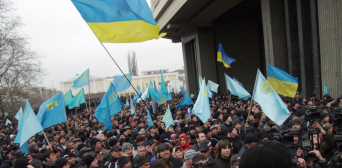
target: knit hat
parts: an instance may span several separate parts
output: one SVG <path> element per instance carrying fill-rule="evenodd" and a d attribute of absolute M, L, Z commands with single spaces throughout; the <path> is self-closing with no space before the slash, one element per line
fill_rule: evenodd
<path fill-rule="evenodd" d="M 287 168 L 292 167 L 292 155 L 286 146 L 285 146 L 279 142 L 275 141 L 264 141 L 247 149 L 242 156 L 240 161 L 239 164 L 239 168 L 257 168 L 261 167 L 276 168 Z"/>
<path fill-rule="evenodd" d="M 184 155 L 185 160 L 188 160 L 193 158 L 197 153 L 195 150 L 191 149 L 190 149 L 186 151 Z"/>
<path fill-rule="evenodd" d="M 248 134 L 245 136 L 244 143 L 246 144 L 254 142 L 258 142 L 259 140 L 257 136 L 253 134 Z"/>
<path fill-rule="evenodd" d="M 112 147 L 116 145 L 118 141 L 119 140 L 115 138 L 111 138 L 109 141 L 109 145 Z"/>
<path fill-rule="evenodd" d="M 28 147 L 28 151 L 31 152 L 32 152 L 34 148 L 37 144 L 34 142 L 33 142 L 29 144 Z"/>
<path fill-rule="evenodd" d="M 241 156 L 238 154 L 236 154 L 232 156 L 230 160 L 231 165 L 234 166 L 239 166 L 239 163 L 241 159 Z"/>
<path fill-rule="evenodd" d="M 68 163 L 68 160 L 62 157 L 61 157 L 57 159 L 56 162 L 57 168 L 63 168 L 64 165 Z"/>
<path fill-rule="evenodd" d="M 122 147 L 122 151 L 125 152 L 129 147 L 133 148 L 133 145 L 130 143 L 124 143 Z"/>
<path fill-rule="evenodd" d="M 160 141 L 160 134 L 156 134 L 153 136 L 153 140 L 154 139 L 158 141 Z"/>
<path fill-rule="evenodd" d="M 230 115 L 226 113 L 224 114 L 223 115 L 223 120 L 224 122 L 228 119 Z"/>
<path fill-rule="evenodd" d="M 150 161 L 150 159 L 148 157 L 144 156 L 139 156 L 137 160 L 137 164 L 139 168 L 140 167 L 146 163 Z"/>
<path fill-rule="evenodd" d="M 92 144 L 92 146 L 96 145 L 97 142 L 100 142 L 101 144 L 101 140 L 100 140 L 96 138 L 95 138 L 91 140 Z"/>
<path fill-rule="evenodd" d="M 205 128 L 202 130 L 205 135 L 210 132 L 210 128 Z"/>
<path fill-rule="evenodd" d="M 124 156 L 121 156 L 117 161 L 116 166 L 117 164 L 117 168 L 121 168 L 122 167 L 130 161 L 128 157 Z"/>
<path fill-rule="evenodd" d="M 323 125 L 323 129 L 326 131 L 328 131 L 332 128 L 332 124 L 328 123 L 326 123 Z"/>
<path fill-rule="evenodd" d="M 85 164 L 86 164 L 88 168 L 96 157 L 97 155 L 94 153 L 88 153 L 90 154 L 86 155 L 84 159 L 83 159 Z"/>
<path fill-rule="evenodd" d="M 26 159 L 21 158 L 14 161 L 14 163 L 13 168 L 26 168 L 28 164 L 28 160 Z"/>

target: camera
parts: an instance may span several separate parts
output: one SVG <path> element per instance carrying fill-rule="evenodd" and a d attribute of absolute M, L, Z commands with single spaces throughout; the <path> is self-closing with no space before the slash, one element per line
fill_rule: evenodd
<path fill-rule="evenodd" d="M 317 159 L 316 155 L 314 154 L 316 153 L 309 153 L 313 148 L 310 140 L 304 140 L 306 141 L 302 141 L 301 144 L 303 151 L 303 155 L 305 160 L 308 161 L 316 161 Z"/>

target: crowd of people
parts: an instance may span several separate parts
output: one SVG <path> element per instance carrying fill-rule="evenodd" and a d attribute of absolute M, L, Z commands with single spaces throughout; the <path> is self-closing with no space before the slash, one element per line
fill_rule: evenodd
<path fill-rule="evenodd" d="M 172 100 L 162 105 L 154 104 L 156 109 L 152 110 L 152 103 L 149 99 L 135 104 L 135 115 L 131 114 L 130 108 L 123 108 L 121 112 L 110 117 L 113 132 L 103 129 L 104 124 L 98 122 L 94 115 L 96 104 L 90 109 L 79 109 L 77 113 L 68 113 L 66 122 L 55 125 L 45 130 L 46 138 L 38 133 L 28 141 L 28 153 L 22 153 L 19 148 L 14 142 L 18 128 L 18 121 L 11 115 L 2 118 L 0 133 L 0 168 L 23 168 L 27 167 L 40 168 L 138 168 L 175 168 L 206 167 L 229 168 L 233 167 L 248 168 L 258 167 L 281 168 L 297 167 L 302 168 L 309 167 L 322 168 L 339 166 L 342 160 L 340 155 L 342 138 L 342 120 L 341 113 L 342 105 L 341 98 L 334 100 L 328 94 L 319 100 L 314 94 L 309 98 L 302 98 L 298 92 L 295 98 L 282 98 L 287 107 L 291 113 L 290 117 L 281 125 L 277 125 L 264 114 L 261 107 L 255 102 L 250 100 L 244 101 L 232 96 L 215 94 L 210 100 L 211 115 L 209 119 L 203 122 L 195 115 L 191 113 L 192 106 L 176 107 L 182 100 L 183 94 L 177 93 L 172 95 Z M 167 107 L 168 103 L 175 124 L 167 126 L 162 120 Z M 150 109 L 153 125 L 148 126 L 146 108 Z M 12 123 L 6 126 L 5 122 L 8 118 Z M 127 97 L 121 97 L 123 105 Z M 192 100 L 196 102 L 196 97 L 192 95 Z"/>

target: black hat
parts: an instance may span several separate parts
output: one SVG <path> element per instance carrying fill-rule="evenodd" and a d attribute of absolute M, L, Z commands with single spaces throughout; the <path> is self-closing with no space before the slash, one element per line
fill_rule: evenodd
<path fill-rule="evenodd" d="M 150 141 L 146 140 L 140 145 L 145 146 L 151 145 L 154 144 Z"/>
<path fill-rule="evenodd" d="M 254 142 L 258 142 L 259 140 L 257 136 L 253 134 L 248 134 L 245 136 L 244 143 L 246 144 Z"/>
<path fill-rule="evenodd" d="M 94 153 L 88 153 L 90 154 L 87 154 L 83 160 L 84 162 L 87 166 L 88 168 L 96 157 L 98 155 Z"/>
<path fill-rule="evenodd" d="M 122 147 L 114 146 L 110 149 L 110 152 L 121 150 L 122 152 Z"/>
<path fill-rule="evenodd" d="M 82 142 L 81 138 L 76 138 L 72 141 L 75 142 Z"/>
<path fill-rule="evenodd" d="M 130 160 L 129 158 L 125 156 L 121 156 L 117 161 L 117 163 L 116 163 L 118 167 L 119 168 L 120 168 L 127 164 Z"/>
<path fill-rule="evenodd" d="M 87 152 L 91 151 L 93 149 L 85 147 L 83 148 L 79 151 L 77 155 L 79 156 L 77 157 L 83 157 L 81 156 Z"/>
<path fill-rule="evenodd" d="M 68 160 L 62 157 L 61 157 L 56 160 L 57 168 L 63 168 L 64 165 L 68 163 Z"/>
<path fill-rule="evenodd" d="M 153 125 L 152 125 L 150 126 L 145 130 L 148 131 L 151 129 L 157 128 Z"/>
<path fill-rule="evenodd" d="M 204 139 L 206 140 L 203 140 L 200 144 L 199 149 L 200 153 L 202 151 L 209 151 L 209 147 L 211 146 L 211 141 Z"/>
<path fill-rule="evenodd" d="M 153 139 L 155 139 L 159 141 L 160 141 L 160 134 L 155 134 L 153 137 Z"/>
<path fill-rule="evenodd" d="M 216 129 L 218 128 L 214 125 L 213 124 L 210 128 L 211 131 L 215 129 Z"/>
<path fill-rule="evenodd" d="M 226 113 L 224 114 L 223 115 L 223 120 L 224 122 L 228 119 L 230 115 Z"/>
<path fill-rule="evenodd" d="M 323 112 L 323 110 L 320 114 L 320 121 L 322 121 L 326 116 L 327 118 L 328 114 L 327 112 Z"/>
<path fill-rule="evenodd" d="M 205 135 L 211 131 L 209 128 L 205 128 L 202 130 Z"/>
<path fill-rule="evenodd" d="M 137 160 L 138 167 L 140 167 L 146 163 L 150 161 L 150 159 L 145 156 L 140 156 Z"/>
<path fill-rule="evenodd" d="M 169 145 L 163 144 L 159 144 L 157 148 L 157 150 L 158 152 L 164 150 L 165 149 L 169 149 L 170 148 Z"/>
<path fill-rule="evenodd" d="M 101 144 L 101 140 L 100 140 L 96 138 L 95 138 L 91 140 L 92 144 L 92 146 L 96 145 L 97 142 L 100 142 Z"/>
<path fill-rule="evenodd" d="M 13 166 L 15 168 L 26 168 L 28 165 L 28 160 L 26 159 L 21 158 L 16 160 L 15 159 Z"/>
<path fill-rule="evenodd" d="M 109 143 L 111 147 L 117 144 L 118 140 L 119 139 L 113 138 L 112 137 L 109 141 Z"/>
<path fill-rule="evenodd" d="M 190 126 L 188 131 L 195 130 L 196 130 L 194 126 Z"/>
<path fill-rule="evenodd" d="M 276 168 L 285 168 L 292 167 L 292 161 L 291 161 L 293 156 L 290 152 L 287 147 L 280 143 L 276 141 L 264 141 L 247 149 L 242 156 L 240 161 L 239 164 L 239 168 L 257 168 L 261 167 Z"/>

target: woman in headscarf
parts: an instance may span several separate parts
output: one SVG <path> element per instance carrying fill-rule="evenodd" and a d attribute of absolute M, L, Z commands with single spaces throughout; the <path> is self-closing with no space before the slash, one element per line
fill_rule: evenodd
<path fill-rule="evenodd" d="M 189 143 L 189 139 L 185 136 L 187 135 L 181 134 L 179 137 L 179 147 L 183 150 L 181 151 L 186 152 L 191 146 Z"/>

